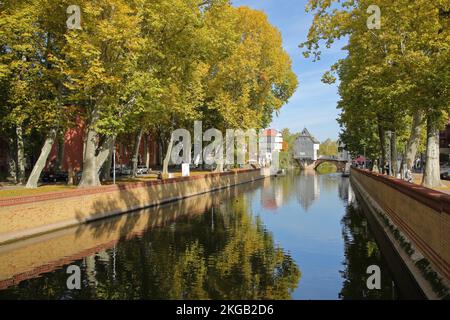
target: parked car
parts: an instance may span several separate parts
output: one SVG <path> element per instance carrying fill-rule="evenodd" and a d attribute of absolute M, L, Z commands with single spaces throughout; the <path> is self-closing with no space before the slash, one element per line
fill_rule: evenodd
<path fill-rule="evenodd" d="M 132 171 L 131 168 L 125 166 L 121 168 L 120 171 L 121 175 L 131 175 Z"/>
<path fill-rule="evenodd" d="M 147 174 L 149 173 L 149 168 L 145 165 L 139 165 L 137 168 L 137 173 L 138 175 Z"/>
<path fill-rule="evenodd" d="M 450 182 L 450 170 L 447 171 L 442 173 L 441 174 L 441 179 L 444 180 L 449 180 Z"/>
<path fill-rule="evenodd" d="M 121 175 L 121 169 L 117 167 L 115 169 L 115 173 L 116 177 Z M 110 172 L 111 178 L 113 175 L 114 169 L 112 168 L 111 167 Z"/>
<path fill-rule="evenodd" d="M 43 172 L 42 176 L 41 177 L 41 181 L 44 183 L 52 183 L 56 182 L 56 178 L 54 173 L 48 172 Z"/>
<path fill-rule="evenodd" d="M 41 181 L 45 183 L 68 182 L 68 174 L 67 172 L 59 171 L 53 172 L 47 171 L 42 174 Z"/>
<path fill-rule="evenodd" d="M 56 174 L 57 183 L 58 182 L 66 182 L 67 184 L 68 180 L 68 172 L 62 171 L 58 171 Z"/>

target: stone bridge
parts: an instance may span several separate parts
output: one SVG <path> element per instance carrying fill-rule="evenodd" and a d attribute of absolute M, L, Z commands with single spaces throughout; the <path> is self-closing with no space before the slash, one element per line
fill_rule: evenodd
<path fill-rule="evenodd" d="M 304 170 L 317 170 L 320 165 L 324 163 L 328 163 L 332 164 L 336 166 L 338 172 L 344 172 L 345 170 L 346 165 L 347 161 L 335 159 L 336 158 L 320 158 L 314 161 L 310 160 L 301 160 L 297 159 L 298 164 L 299 164 L 301 169 Z"/>

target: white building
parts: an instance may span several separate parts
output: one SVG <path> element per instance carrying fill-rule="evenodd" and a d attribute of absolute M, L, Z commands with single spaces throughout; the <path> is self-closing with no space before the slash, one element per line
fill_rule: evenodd
<path fill-rule="evenodd" d="M 352 158 L 350 154 L 346 149 L 346 145 L 340 140 L 338 140 L 338 160 L 341 161 L 345 161 L 349 162 L 353 159 Z"/>
<path fill-rule="evenodd" d="M 271 163 L 272 159 L 272 152 L 279 152 L 283 150 L 283 138 L 281 132 L 274 129 L 267 129 L 262 131 L 259 137 L 259 159 L 260 165 L 264 166 L 265 165 Z"/>
<path fill-rule="evenodd" d="M 295 143 L 294 150 L 294 158 L 301 161 L 315 161 L 318 159 L 318 155 L 320 144 L 320 142 L 312 136 L 306 128 L 301 132 Z"/>

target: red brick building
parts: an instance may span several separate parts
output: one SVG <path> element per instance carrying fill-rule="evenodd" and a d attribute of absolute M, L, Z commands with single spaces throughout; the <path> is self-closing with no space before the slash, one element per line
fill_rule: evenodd
<path fill-rule="evenodd" d="M 76 172 L 82 170 L 84 143 L 84 123 L 80 120 L 75 128 L 68 129 L 64 137 L 64 143 L 55 143 L 47 161 L 47 170 L 51 170 L 60 161 L 62 171 L 69 172 L 73 170 Z M 138 164 L 146 165 L 150 168 L 154 168 L 159 162 L 158 145 L 155 140 L 151 136 L 146 134 L 142 137 L 138 159 Z M 131 136 L 126 136 L 118 139 L 116 143 L 116 166 L 126 166 L 131 167 L 134 150 L 134 145 L 135 137 Z"/>
<path fill-rule="evenodd" d="M 83 161 L 84 139 L 84 122 L 78 121 L 76 126 L 67 130 L 63 140 L 55 142 L 48 158 L 46 167 L 44 171 L 56 171 L 60 169 L 65 172 L 77 172 L 82 170 Z M 160 157 L 158 145 L 155 138 L 147 134 L 142 137 L 138 160 L 138 164 L 145 165 L 150 168 L 160 165 L 159 161 Z M 134 150 L 134 146 L 135 136 L 129 136 L 121 137 L 117 140 L 116 147 L 116 167 L 122 166 L 131 167 Z M 0 137 L 0 180 L 6 179 L 8 170 L 8 143 L 4 138 Z"/>
<path fill-rule="evenodd" d="M 450 149 L 450 120 L 449 120 L 444 130 L 440 132 L 440 160 L 443 161 L 449 161 Z"/>

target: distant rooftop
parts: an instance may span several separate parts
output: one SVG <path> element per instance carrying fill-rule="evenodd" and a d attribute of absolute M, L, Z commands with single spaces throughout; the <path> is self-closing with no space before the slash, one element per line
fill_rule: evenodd
<path fill-rule="evenodd" d="M 273 129 L 267 129 L 263 131 L 262 136 L 270 136 L 274 137 L 278 135 L 280 133 L 277 130 Z"/>
<path fill-rule="evenodd" d="M 302 132 L 301 132 L 299 137 L 305 137 L 311 139 L 311 141 L 315 144 L 320 144 L 320 143 L 305 127 Z"/>

